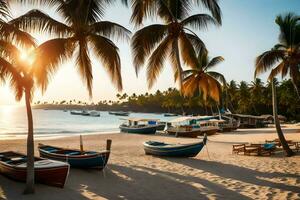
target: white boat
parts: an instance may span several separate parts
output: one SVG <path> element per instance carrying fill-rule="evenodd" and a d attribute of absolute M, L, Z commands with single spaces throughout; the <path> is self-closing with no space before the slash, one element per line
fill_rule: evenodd
<path fill-rule="evenodd" d="M 90 113 L 89 111 L 89 116 L 96 117 L 100 117 L 100 112 L 96 111 L 91 111 Z"/>
<path fill-rule="evenodd" d="M 216 133 L 219 129 L 219 127 L 213 123 L 212 123 L 207 120 L 206 120 L 208 116 L 183 116 L 185 117 L 180 117 L 172 120 L 168 123 L 171 123 L 171 126 L 166 129 L 166 132 L 171 135 L 175 135 L 177 137 L 190 137 L 195 138 L 201 135 L 205 134 L 210 135 Z"/>

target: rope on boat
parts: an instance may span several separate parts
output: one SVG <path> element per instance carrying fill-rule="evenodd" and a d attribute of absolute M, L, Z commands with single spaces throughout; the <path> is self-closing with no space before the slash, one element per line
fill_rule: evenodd
<path fill-rule="evenodd" d="M 209 160 L 211 160 L 208 149 L 208 141 L 205 146 L 207 147 L 205 147 L 206 149 Z"/>
<path fill-rule="evenodd" d="M 102 162 L 103 162 L 102 165 L 103 177 L 106 178 L 106 173 L 105 169 L 106 171 L 105 167 L 105 163 L 106 157 L 104 153 L 104 156 L 101 156 Z M 103 157 L 104 157 L 104 158 L 103 159 Z"/>

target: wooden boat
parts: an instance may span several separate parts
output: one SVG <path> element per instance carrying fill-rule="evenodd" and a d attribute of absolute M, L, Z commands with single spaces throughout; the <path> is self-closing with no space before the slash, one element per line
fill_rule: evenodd
<path fill-rule="evenodd" d="M 171 127 L 167 129 L 167 133 L 170 135 L 175 135 L 177 137 L 183 137 L 196 138 L 201 135 L 203 135 L 202 129 L 198 128 L 194 128 L 191 126 L 181 126 L 179 127 Z"/>
<path fill-rule="evenodd" d="M 206 134 L 203 139 L 203 141 L 195 143 L 189 144 L 167 144 L 162 142 L 152 141 L 144 142 L 144 148 L 145 154 L 150 155 L 161 156 L 180 157 L 195 157 L 202 149 L 206 143 L 207 139 L 207 138 Z"/>
<path fill-rule="evenodd" d="M 204 134 L 211 135 L 215 133 L 219 130 L 218 126 L 208 122 L 207 120 L 202 120 L 207 118 L 207 116 L 184 116 L 186 117 L 181 117 L 174 119 L 169 122 L 171 126 L 167 128 L 166 132 L 171 135 L 175 135 L 177 137 L 186 137 L 195 138 Z"/>
<path fill-rule="evenodd" d="M 122 119 L 128 121 L 120 125 L 120 131 L 126 133 L 130 133 L 149 134 L 155 134 L 155 133 L 157 129 L 157 120 L 155 119 L 149 119 L 134 118 L 130 118 L 126 119 Z"/>
<path fill-rule="evenodd" d="M 62 148 L 49 145 L 39 144 L 38 146 L 39 152 L 41 157 L 65 162 L 69 163 L 71 167 L 80 168 L 92 168 L 96 167 L 102 169 L 106 166 L 107 163 L 109 158 L 110 152 L 111 151 L 107 150 L 100 152 L 88 151 L 84 151 L 73 149 Z"/>
<path fill-rule="evenodd" d="M 67 179 L 69 171 L 69 164 L 63 162 L 57 161 L 41 158 L 35 157 L 34 167 L 35 173 L 35 181 L 41 183 L 49 185 L 63 188 Z M 24 182 L 26 181 L 27 167 L 27 159 L 26 161 L 27 155 L 11 151 L 5 152 L 0 152 L 0 172 L 4 175 L 10 178 L 15 180 Z"/>

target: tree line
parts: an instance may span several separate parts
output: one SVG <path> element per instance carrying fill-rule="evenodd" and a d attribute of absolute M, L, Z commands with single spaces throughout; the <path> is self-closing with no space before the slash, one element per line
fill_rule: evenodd
<path fill-rule="evenodd" d="M 117 100 L 103 100 L 98 102 L 90 103 L 73 99 L 74 100 L 69 100 L 46 102 L 35 101 L 35 108 L 69 109 L 83 109 L 85 108 L 106 111 L 115 110 L 138 112 L 169 113 L 201 115 L 209 115 L 217 113 L 222 110 L 226 110 L 228 109 L 233 113 L 257 115 L 272 114 L 272 90 L 270 82 L 264 83 L 261 79 L 257 78 L 254 81 L 250 82 L 243 81 L 237 82 L 233 80 L 226 84 L 222 91 L 220 105 L 215 101 L 209 98 L 205 100 L 199 95 L 195 95 L 192 97 L 184 97 L 177 88 L 169 88 L 164 91 L 157 90 L 156 92 L 150 93 L 138 94 L 134 93 L 130 95 L 126 93 L 118 93 L 116 96 Z M 296 112 L 300 110 L 300 101 L 294 89 L 293 82 L 289 79 L 280 82 L 275 80 L 277 89 L 278 107 L 279 114 L 286 116 L 290 120 L 300 121 L 300 112 Z"/>

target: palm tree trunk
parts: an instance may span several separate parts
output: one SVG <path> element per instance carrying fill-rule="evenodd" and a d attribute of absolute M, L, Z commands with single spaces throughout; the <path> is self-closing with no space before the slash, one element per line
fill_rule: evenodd
<path fill-rule="evenodd" d="M 277 130 L 278 137 L 283 148 L 286 153 L 286 156 L 292 156 L 294 154 L 292 150 L 290 149 L 288 144 L 286 140 L 282 131 L 278 117 L 277 110 L 277 101 L 276 88 L 274 82 L 274 80 L 272 80 L 272 91 L 273 109 L 273 113 L 274 121 L 276 128 L 276 132 Z"/>
<path fill-rule="evenodd" d="M 34 148 L 33 129 L 33 120 L 31 107 L 30 102 L 30 89 L 25 89 L 25 97 L 27 113 L 28 123 L 28 127 L 27 146 L 27 172 L 26 187 L 24 193 L 25 194 L 30 194 L 34 193 Z"/>
<path fill-rule="evenodd" d="M 176 62 L 177 66 L 178 74 L 179 88 L 180 86 L 179 91 L 182 92 L 182 87 L 183 83 L 182 76 L 182 70 L 183 72 L 180 59 L 179 47 L 178 44 L 178 40 L 176 40 L 175 43 L 176 60 L 177 64 Z"/>

